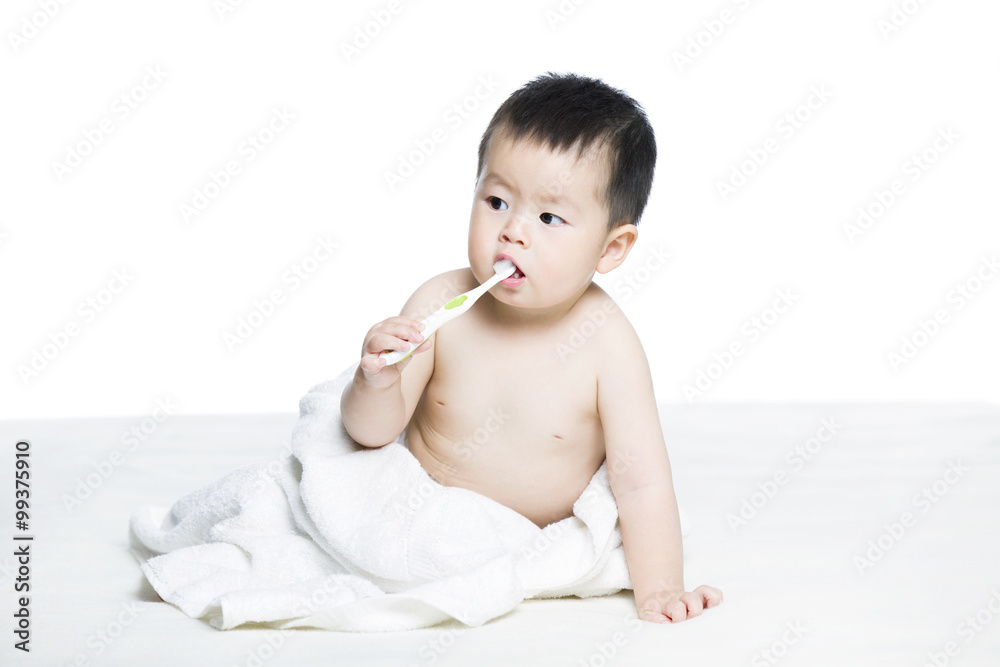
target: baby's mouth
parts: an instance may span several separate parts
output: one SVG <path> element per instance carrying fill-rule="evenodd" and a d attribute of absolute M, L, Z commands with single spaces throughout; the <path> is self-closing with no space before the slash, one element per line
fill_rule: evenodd
<path fill-rule="evenodd" d="M 525 277 L 524 273 L 518 265 L 508 256 L 504 255 L 500 255 L 496 261 L 500 261 L 500 259 L 509 261 L 513 264 L 515 269 L 513 273 L 504 280 L 510 280 L 521 279 Z"/>

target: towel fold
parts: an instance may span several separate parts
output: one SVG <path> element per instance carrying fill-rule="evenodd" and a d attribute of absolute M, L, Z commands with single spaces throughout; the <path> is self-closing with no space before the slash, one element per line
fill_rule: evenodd
<path fill-rule="evenodd" d="M 603 463 L 574 505 L 572 516 L 541 529 L 524 516 L 479 493 L 438 483 L 424 470 L 408 448 L 404 431 L 396 441 L 376 450 L 361 447 L 349 437 L 340 418 L 340 397 L 358 367 L 355 362 L 335 379 L 313 387 L 300 402 L 300 416 L 291 436 L 291 447 L 272 460 L 246 466 L 178 500 L 170 510 L 141 506 L 130 519 L 130 543 L 146 577 L 162 598 L 193 618 L 207 618 L 214 627 L 226 630 L 252 621 L 277 628 L 312 627 L 346 631 L 389 631 L 427 627 L 452 617 L 472 627 L 511 611 L 524 599 L 573 595 L 586 598 L 631 588 L 618 523 L 617 507 Z"/>

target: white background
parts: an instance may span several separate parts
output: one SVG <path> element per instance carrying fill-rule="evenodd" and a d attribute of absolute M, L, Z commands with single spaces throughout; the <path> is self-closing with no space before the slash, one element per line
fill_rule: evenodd
<path fill-rule="evenodd" d="M 602 1 L 550 3 L 403 2 L 387 24 L 350 58 L 342 50 L 390 3 L 246 2 L 219 16 L 220 2 L 70 2 L 46 18 L 36 1 L 4 2 L 0 56 L 2 135 L 0 146 L 0 418 L 150 414 L 159 398 L 185 413 L 290 412 L 310 385 L 331 378 L 359 356 L 364 334 L 374 323 L 397 313 L 413 290 L 432 275 L 467 265 L 466 236 L 479 137 L 506 95 L 546 70 L 581 72 L 623 89 L 645 106 L 657 135 L 659 155 L 653 192 L 628 263 L 596 281 L 617 299 L 644 342 L 659 401 L 686 401 L 683 387 L 710 370 L 717 377 L 695 401 L 998 400 L 1000 279 L 988 280 L 960 310 L 950 293 L 1000 252 L 996 205 L 1000 56 L 996 33 L 1000 6 L 991 2 L 745 2 L 655 3 Z M 230 350 L 223 339 L 275 288 L 286 298 L 245 342 Z M 906 189 L 852 244 L 844 228 L 897 178 Z M 717 185 L 771 137 L 779 148 L 724 202 Z M 189 222 L 179 213 L 229 160 L 240 160 L 241 171 Z M 385 177 L 439 127 L 446 137 L 403 183 L 390 190 Z M 893 368 L 889 357 L 940 308 L 948 319 L 908 362 Z M 742 331 L 747 321 L 765 313 L 781 288 L 795 295 L 794 305 L 754 342 Z M 339 247 L 297 290 L 281 277 L 312 254 L 321 236 Z M 905 170 L 907 161 L 930 147 L 942 127 L 958 137 L 916 181 Z M 70 173 L 57 174 L 54 167 L 106 118 L 113 128 Z M 250 162 L 240 146 L 266 127 L 276 108 L 295 116 Z M 122 268 L 132 278 L 92 320 L 80 304 L 98 297 Z M 725 371 L 710 364 L 735 341 L 746 350 Z M 796 109 L 805 120 L 790 138 L 777 125 Z M 141 90 L 148 67 L 166 73 L 156 86 Z M 36 354 L 49 353 L 37 374 L 21 377 Z M 821 86 L 831 93 L 825 102 L 800 109 Z M 121 95 L 144 98 L 121 119 Z M 73 323 L 80 329 L 58 349 L 59 333 Z M 460 124 L 448 110 L 464 102 L 470 110 Z M 663 267 L 652 263 L 654 249 L 671 255 Z M 497 82 L 489 94 L 479 81 Z"/>

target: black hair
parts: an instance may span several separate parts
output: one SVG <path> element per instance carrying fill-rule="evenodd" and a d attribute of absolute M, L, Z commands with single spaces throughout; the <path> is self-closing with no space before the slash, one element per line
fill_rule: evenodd
<path fill-rule="evenodd" d="M 609 179 L 603 195 L 609 214 L 609 231 L 622 224 L 637 224 L 646 205 L 651 188 L 656 158 L 656 149 L 654 133 L 642 107 L 631 97 L 599 80 L 572 74 L 557 74 L 550 72 L 529 82 L 510 95 L 497 110 L 484 133 L 479 146 L 477 176 L 481 175 L 492 138 L 499 134 L 514 140 L 525 139 L 547 144 L 550 150 L 559 151 L 576 147 L 578 156 L 592 146 L 604 148 L 608 159 Z"/>

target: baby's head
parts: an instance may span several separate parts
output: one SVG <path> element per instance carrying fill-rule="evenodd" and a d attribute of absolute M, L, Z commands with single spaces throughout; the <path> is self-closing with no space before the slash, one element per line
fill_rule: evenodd
<path fill-rule="evenodd" d="M 637 237 L 637 225 L 650 194 L 656 157 L 655 136 L 642 108 L 630 97 L 594 78 L 549 74 L 537 78 L 513 93 L 498 109 L 480 141 L 476 189 L 469 231 L 469 255 L 473 273 L 481 283 L 493 275 L 492 265 L 500 255 L 511 258 L 526 278 L 508 279 L 490 291 L 498 301 L 514 307 L 551 309 L 553 316 L 565 312 L 588 287 L 595 271 L 604 274 L 622 263 Z"/>

